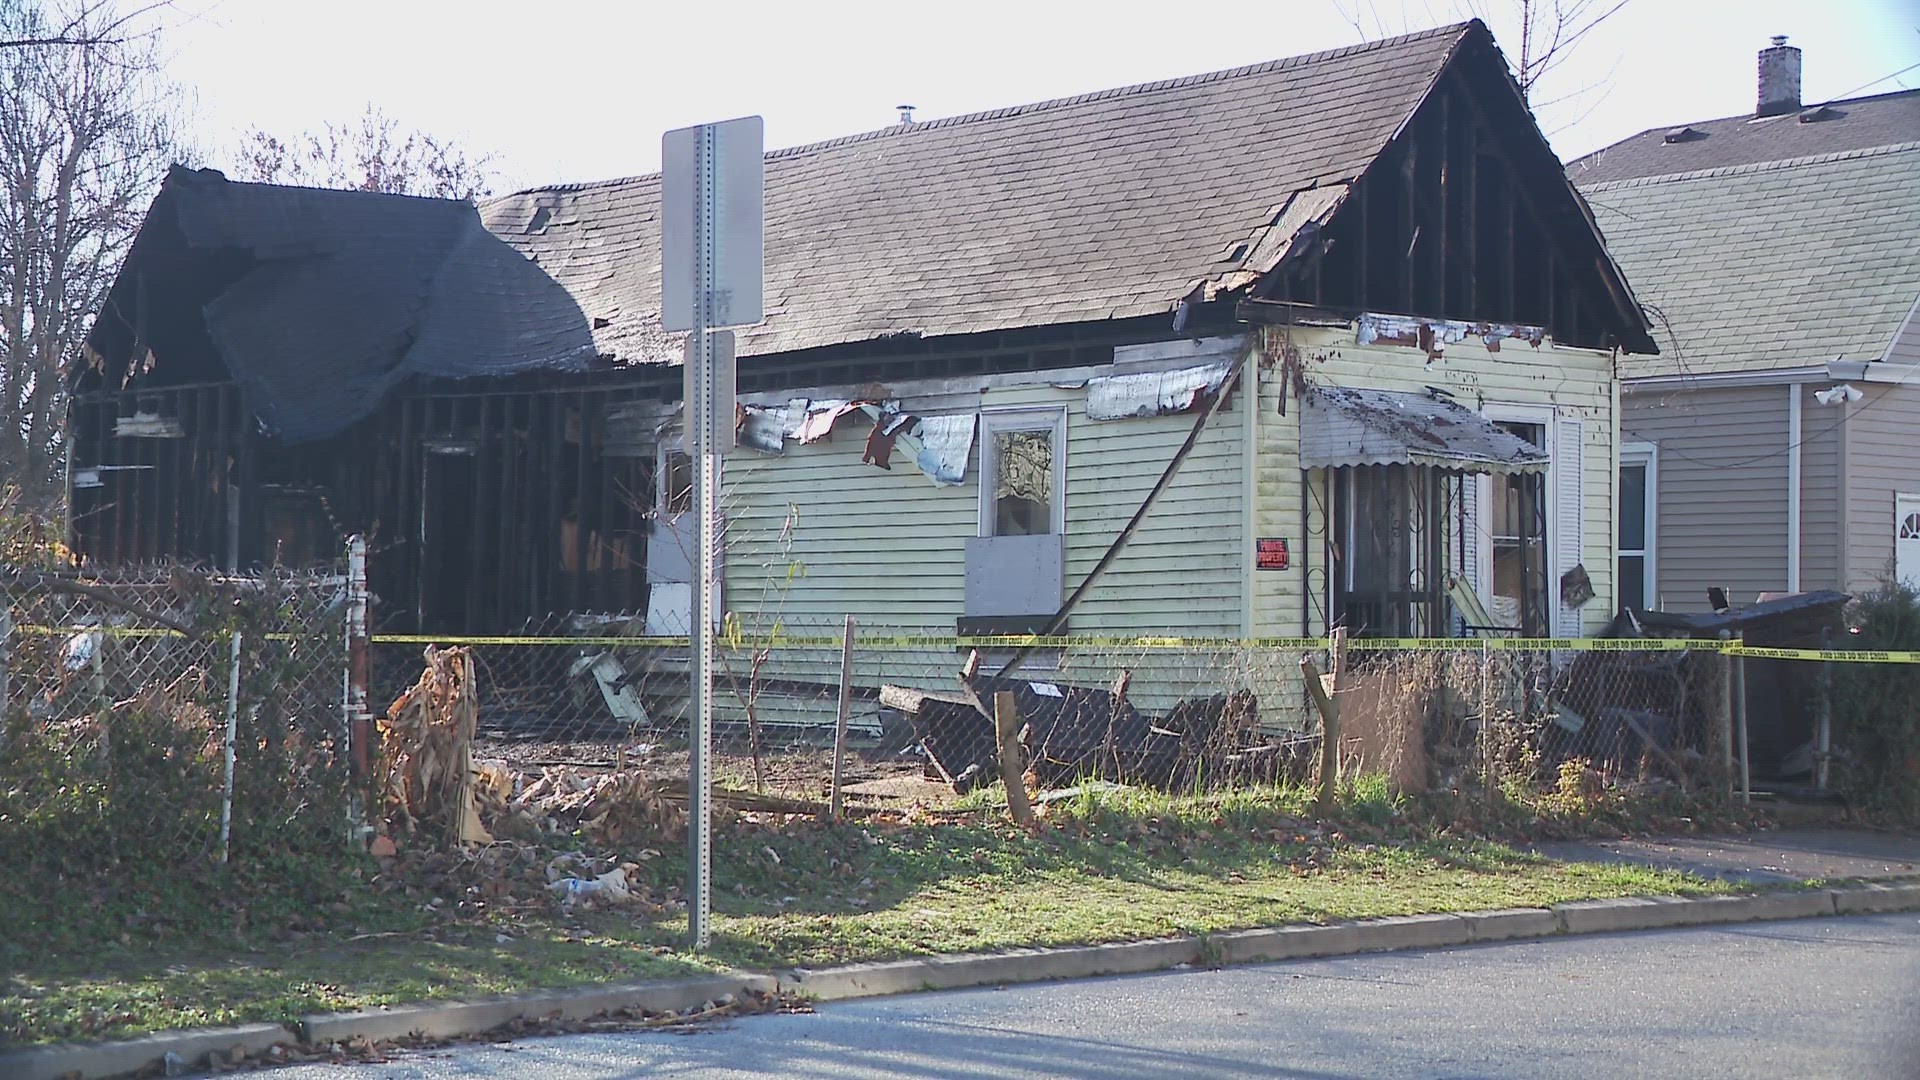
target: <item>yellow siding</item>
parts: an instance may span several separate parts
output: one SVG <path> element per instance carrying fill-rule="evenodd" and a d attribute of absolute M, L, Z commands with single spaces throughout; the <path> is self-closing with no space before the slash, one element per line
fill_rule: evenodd
<path fill-rule="evenodd" d="M 835 633 L 845 613 L 872 629 L 949 635 L 965 608 L 965 541 L 978 533 L 978 446 L 963 486 L 937 488 L 898 450 L 890 472 L 860 462 L 869 422 L 849 416 L 827 442 L 789 446 L 777 459 L 744 448 L 728 454 L 724 487 L 727 522 L 725 605 L 747 626 L 781 623 L 792 633 Z M 1304 581 L 1325 585 L 1324 534 L 1305 525 L 1298 451 L 1300 403 L 1289 394 L 1281 416 L 1283 331 L 1269 339 L 1257 383 L 1257 409 L 1240 396 L 1211 423 L 1170 489 L 1070 622 L 1075 636 L 1297 636 L 1326 630 L 1302 618 Z M 1410 392 L 1437 385 L 1470 406 L 1547 406 L 1560 418 L 1579 417 L 1582 440 L 1582 557 L 1597 594 L 1580 612 L 1583 632 L 1599 630 L 1613 607 L 1613 497 L 1617 447 L 1611 355 L 1590 350 L 1510 342 L 1498 353 L 1472 343 L 1455 344 L 1430 368 L 1416 349 L 1389 345 L 1358 346 L 1352 328 L 1294 328 L 1291 336 L 1307 382 Z M 1084 578 L 1140 503 L 1192 426 L 1193 415 L 1096 422 L 1085 417 L 1085 390 L 1042 383 L 966 391 L 982 410 L 1067 406 L 1065 594 Z M 1135 701 L 1150 710 L 1222 688 L 1228 658 L 1139 649 L 1069 660 L 1056 677 L 1084 686 L 1106 681 L 1122 666 L 1133 671 Z M 947 686 L 960 658 L 944 650 L 861 649 L 856 661 L 857 681 Z M 1295 726 L 1305 718 L 1296 668 L 1264 653 L 1241 655 L 1269 726 Z M 760 710 L 768 723 L 831 723 L 831 693 L 766 695 Z M 818 648 L 779 653 L 765 673 L 830 685 L 837 676 L 837 651 Z M 1285 537 L 1294 558 L 1289 571 L 1255 571 L 1250 558 L 1254 537 Z M 856 726 L 873 723 L 873 705 L 856 706 Z M 1324 514 L 1324 492 L 1317 492 L 1306 512 Z"/>
<path fill-rule="evenodd" d="M 1552 407 L 1559 418 L 1579 418 L 1582 441 L 1582 559 L 1597 595 L 1578 611 L 1583 634 L 1602 628 L 1613 610 L 1614 542 L 1613 506 L 1617 452 L 1612 354 L 1545 343 L 1538 347 L 1509 339 L 1497 353 L 1471 341 L 1449 345 L 1443 358 L 1428 365 L 1425 354 L 1416 348 L 1384 344 L 1358 345 L 1352 328 L 1296 327 L 1290 331 L 1307 383 L 1416 393 L 1431 385 L 1451 392 L 1460 403 L 1478 409 L 1500 405 Z M 1273 368 L 1262 373 L 1255 533 L 1259 536 L 1285 536 L 1293 548 L 1296 569 L 1309 557 L 1316 589 L 1323 586 L 1324 548 L 1316 541 L 1312 552 L 1301 551 L 1308 539 L 1301 518 L 1301 473 L 1299 467 L 1299 401 L 1288 395 L 1286 416 L 1279 416 L 1279 374 Z M 1254 576 L 1257 635 L 1282 636 L 1325 632 L 1324 625 L 1304 626 L 1301 599 L 1306 574 L 1297 569 Z M 1265 353 L 1277 363 L 1288 332 L 1276 330 Z"/>
<path fill-rule="evenodd" d="M 828 440 L 806 445 L 789 442 L 782 458 L 740 447 L 726 456 L 723 493 L 726 521 L 725 607 L 745 626 L 768 626 L 777 621 L 790 633 L 837 632 L 844 614 L 853 614 L 863 626 L 950 636 L 965 607 L 965 540 L 978 534 L 978 443 L 964 485 L 938 488 L 898 449 L 887 472 L 860 461 L 870 422 L 847 416 Z M 1236 637 L 1242 633 L 1245 562 L 1242 435 L 1244 403 L 1218 413 L 1155 508 L 1069 621 L 1073 635 L 1158 635 Z M 1191 430 L 1194 414 L 1101 422 L 1086 418 L 1084 389 L 1044 384 L 986 389 L 979 396 L 982 410 L 1067 406 L 1065 598 L 1095 565 Z M 1215 691 L 1204 665 L 1171 653 L 1134 652 L 1124 665 L 1134 670 L 1135 700 L 1144 707 L 1161 709 L 1178 697 Z M 862 650 L 856 665 L 866 686 L 885 678 L 916 685 L 949 686 L 960 658 L 925 649 L 903 654 Z M 838 652 L 794 649 L 769 662 L 766 673 L 829 682 L 837 677 Z M 829 722 L 832 701 L 771 694 L 762 712 L 773 721 Z M 1113 678 L 1119 662 L 1105 657 L 1059 672 L 1061 679 L 1088 685 Z M 869 704 L 856 713 L 856 726 L 873 714 Z"/>
<path fill-rule="evenodd" d="M 737 448 L 725 461 L 724 501 L 727 518 L 726 605 L 746 622 L 764 621 L 775 613 L 795 624 L 835 623 L 849 612 L 862 620 L 950 633 L 964 610 L 964 544 L 978 533 L 977 445 L 964 485 L 937 488 L 898 450 L 888 472 L 859 460 L 871 425 L 862 418 L 843 418 L 830 439 L 807 445 L 790 443 L 783 458 Z M 1237 636 L 1241 631 L 1242 519 L 1239 405 L 1215 418 L 1147 520 L 1071 619 L 1074 633 Z M 1094 422 L 1085 416 L 1084 391 L 1042 385 L 988 391 L 982 395 L 984 410 L 1067 405 L 1066 588 L 1071 589 L 1089 572 L 1146 495 L 1192 427 L 1194 415 Z"/>

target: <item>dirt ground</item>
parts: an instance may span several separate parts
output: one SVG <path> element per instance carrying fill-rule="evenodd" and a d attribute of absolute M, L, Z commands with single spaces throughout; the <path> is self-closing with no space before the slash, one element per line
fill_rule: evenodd
<path fill-rule="evenodd" d="M 544 769 L 557 767 L 610 772 L 620 767 L 625 746 L 624 766 L 667 777 L 685 776 L 688 768 L 688 751 L 645 742 L 481 740 L 475 741 L 472 752 L 475 762 L 503 761 L 519 773 L 536 775 Z M 921 781 L 924 760 L 918 756 L 849 748 L 841 777 L 847 798 L 858 801 L 926 804 L 942 793 L 950 800 L 953 792 L 943 784 Z M 823 800 L 831 794 L 832 754 L 830 749 L 809 747 L 765 749 L 761 756 L 765 792 L 798 799 Z M 753 758 L 742 746 L 715 748 L 715 781 L 725 787 L 748 791 L 757 791 Z"/>

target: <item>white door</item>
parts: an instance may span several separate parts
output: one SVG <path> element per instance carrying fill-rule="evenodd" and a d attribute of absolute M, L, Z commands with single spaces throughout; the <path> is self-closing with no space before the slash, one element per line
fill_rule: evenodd
<path fill-rule="evenodd" d="M 1895 572 L 1897 577 L 1911 587 L 1920 589 L 1920 495 L 1898 494 L 1896 498 Z"/>

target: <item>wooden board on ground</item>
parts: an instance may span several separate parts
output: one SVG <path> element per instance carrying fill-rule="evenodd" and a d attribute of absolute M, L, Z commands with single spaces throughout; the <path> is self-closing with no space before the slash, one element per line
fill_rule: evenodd
<path fill-rule="evenodd" d="M 955 797 L 950 785 L 918 775 L 905 775 L 872 780 L 847 786 L 843 792 L 853 798 L 886 800 L 889 804 L 912 805 L 927 805 L 951 802 Z"/>

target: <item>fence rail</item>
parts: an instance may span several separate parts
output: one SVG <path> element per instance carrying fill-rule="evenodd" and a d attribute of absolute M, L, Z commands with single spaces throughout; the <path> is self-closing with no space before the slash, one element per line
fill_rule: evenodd
<path fill-rule="evenodd" d="M 13 573 L 0 593 L 0 864 L 78 873 L 109 871 L 136 861 L 165 865 L 225 861 L 344 843 L 351 778 L 341 764 L 341 659 L 345 640 L 337 602 L 344 579 L 333 574 L 274 574 L 246 578 L 189 569 L 152 567 L 88 574 Z"/>

